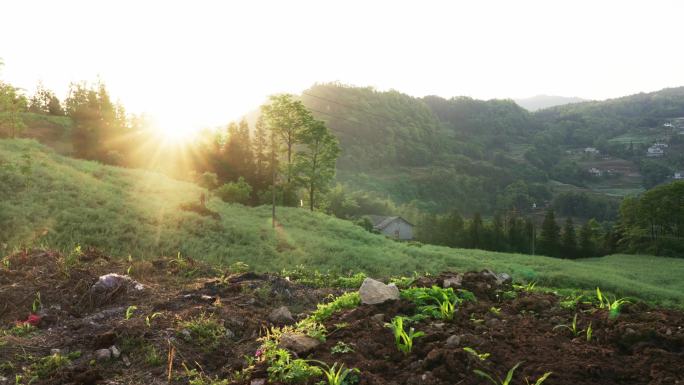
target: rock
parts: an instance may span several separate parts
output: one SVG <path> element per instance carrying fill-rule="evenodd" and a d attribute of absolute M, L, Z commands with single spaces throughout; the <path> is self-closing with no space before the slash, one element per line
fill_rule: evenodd
<path fill-rule="evenodd" d="M 493 329 L 498 327 L 501 325 L 501 321 L 499 319 L 495 318 L 490 318 L 485 321 L 485 325 L 491 329 Z"/>
<path fill-rule="evenodd" d="M 463 275 L 461 274 L 457 274 L 456 276 L 452 277 L 445 278 L 442 285 L 445 289 L 450 287 L 455 288 L 460 288 L 462 285 Z"/>
<path fill-rule="evenodd" d="M 235 337 L 235 333 L 230 329 L 226 328 L 225 336 L 229 339 L 231 339 Z"/>
<path fill-rule="evenodd" d="M 436 323 L 435 322 L 432 326 L 436 328 L 440 329 L 444 328 L 445 324 L 440 322 Z"/>
<path fill-rule="evenodd" d="M 179 332 L 184 340 L 188 341 L 192 340 L 192 335 L 189 329 L 184 329 Z"/>
<path fill-rule="evenodd" d="M 270 321 L 277 324 L 287 324 L 287 325 L 295 323 L 295 320 L 292 315 L 289 309 L 285 306 L 281 306 L 270 313 L 269 318 Z"/>
<path fill-rule="evenodd" d="M 437 349 L 432 349 L 427 355 L 425 360 L 428 365 L 433 366 L 439 363 L 442 359 L 443 353 L 441 350 Z"/>
<path fill-rule="evenodd" d="M 452 349 L 457 348 L 460 346 L 461 342 L 461 337 L 457 335 L 453 335 L 447 338 L 445 346 L 448 348 Z"/>
<path fill-rule="evenodd" d="M 121 353 L 121 351 L 114 345 L 112 345 L 109 349 L 113 358 L 117 359 L 120 357 Z"/>
<path fill-rule="evenodd" d="M 54 348 L 50 350 L 50 354 L 53 355 L 62 354 L 62 353 L 61 349 Z"/>
<path fill-rule="evenodd" d="M 117 289 L 121 287 L 131 288 L 137 291 L 140 291 L 144 289 L 144 286 L 126 275 L 122 275 L 113 273 L 110 273 L 99 277 L 97 282 L 91 287 L 91 291 L 98 292 L 106 292 L 111 291 Z"/>
<path fill-rule="evenodd" d="M 512 283 L 512 278 L 509 274 L 505 273 L 500 273 L 498 274 L 497 275 L 497 284 L 502 285 L 508 285 Z"/>
<path fill-rule="evenodd" d="M 95 351 L 95 359 L 98 361 L 107 361 L 107 360 L 111 359 L 112 354 L 110 350 L 108 349 L 100 349 Z"/>
<path fill-rule="evenodd" d="M 282 348 L 287 349 L 299 355 L 306 353 L 312 350 L 322 343 L 318 340 L 313 338 L 302 334 L 286 333 L 281 336 L 279 346 Z"/>
<path fill-rule="evenodd" d="M 384 285 L 386 284 L 370 278 L 366 278 L 363 282 L 359 290 L 360 299 L 363 304 L 377 304 L 385 302 L 389 300 L 399 300 L 399 291 L 395 284 Z"/>
<path fill-rule="evenodd" d="M 122 358 L 122 360 L 124 364 L 126 367 L 130 367 L 131 365 L 130 359 L 129 359 L 127 355 L 123 355 Z"/>
<path fill-rule="evenodd" d="M 266 383 L 266 379 L 262 378 L 257 378 L 259 379 L 252 379 L 250 383 L 250 385 L 265 385 Z"/>
<path fill-rule="evenodd" d="M 377 314 L 376 314 L 371 317 L 372 320 L 379 323 L 384 323 L 384 319 L 385 315 L 381 313 Z"/>

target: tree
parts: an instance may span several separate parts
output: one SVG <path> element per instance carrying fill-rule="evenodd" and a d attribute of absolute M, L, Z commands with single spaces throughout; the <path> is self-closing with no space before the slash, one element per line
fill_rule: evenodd
<path fill-rule="evenodd" d="M 463 234 L 464 228 L 464 222 L 462 216 L 458 210 L 454 209 L 445 218 L 443 227 L 445 240 L 444 244 L 450 247 L 457 247 L 462 245 Z"/>
<path fill-rule="evenodd" d="M 243 177 L 239 177 L 237 182 L 231 182 L 227 183 L 220 187 L 215 190 L 216 195 L 226 202 L 246 204 L 248 203 L 251 195 L 252 187 L 247 183 Z"/>
<path fill-rule="evenodd" d="M 269 142 L 268 133 L 265 126 L 264 120 L 262 115 L 260 115 L 255 125 L 254 140 L 252 141 L 255 164 L 255 169 L 254 173 L 256 182 L 255 187 L 261 189 L 268 185 L 271 176 L 269 156 Z"/>
<path fill-rule="evenodd" d="M 572 217 L 568 217 L 565 223 L 561 240 L 561 257 L 566 258 L 573 259 L 577 257 L 577 241 L 576 234 L 573 222 L 571 218 Z"/>
<path fill-rule="evenodd" d="M 560 247 L 559 243 L 560 233 L 560 229 L 555 220 L 554 210 L 548 209 L 546 213 L 542 226 L 538 244 L 540 253 L 550 256 L 558 256 Z"/>
<path fill-rule="evenodd" d="M 0 82 L 0 128 L 7 128 L 8 133 L 11 138 L 16 137 L 26 126 L 21 116 L 21 113 L 26 111 L 27 105 L 27 99 L 20 93 L 18 89 L 6 83 Z"/>
<path fill-rule="evenodd" d="M 41 81 L 37 86 L 34 94 L 29 101 L 28 110 L 35 113 L 57 115 L 63 115 L 64 113 L 60 101 L 51 90 L 45 88 Z"/>
<path fill-rule="evenodd" d="M 579 237 L 579 252 L 581 256 L 587 258 L 596 256 L 596 246 L 594 242 L 594 232 L 592 227 L 588 221 L 583 224 L 580 230 Z"/>
<path fill-rule="evenodd" d="M 468 230 L 469 242 L 470 248 L 483 248 L 483 235 L 484 229 L 482 219 L 480 213 L 475 213 L 471 221 Z"/>
<path fill-rule="evenodd" d="M 282 144 L 286 153 L 286 168 L 285 170 L 286 180 L 289 185 L 293 180 L 293 169 L 295 150 L 295 145 L 299 142 L 301 133 L 310 125 L 313 118 L 309 110 L 305 107 L 301 101 L 294 100 L 292 95 L 285 94 L 271 96 L 268 104 L 261 106 L 261 110 L 266 125 L 274 134 L 278 142 Z"/>
<path fill-rule="evenodd" d="M 295 159 L 294 172 L 297 183 L 303 186 L 308 192 L 310 210 L 313 211 L 316 203 L 316 194 L 326 190 L 335 174 L 335 167 L 337 158 L 340 154 L 340 150 L 337 139 L 332 135 L 322 121 L 315 120 L 311 120 L 305 130 L 300 134 L 300 138 L 303 145 L 303 150 L 298 151 Z"/>

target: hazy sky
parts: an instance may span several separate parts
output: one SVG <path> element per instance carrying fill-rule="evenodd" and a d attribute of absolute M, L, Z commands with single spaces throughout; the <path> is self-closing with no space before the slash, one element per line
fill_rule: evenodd
<path fill-rule="evenodd" d="M 258 106 L 268 94 L 279 92 L 299 92 L 316 82 L 339 81 L 345 83 L 387 89 L 391 88 L 417 96 L 435 94 L 443 96 L 466 95 L 478 98 L 501 98 L 551 94 L 600 99 L 684 84 L 684 51 L 682 47 L 684 6 L 681 1 L 510 1 L 322 1 L 121 1 L 58 1 L 0 0 L 0 57 L 6 62 L 0 78 L 32 91 L 39 79 L 63 97 L 70 81 L 102 79 L 130 111 L 149 113 L 170 127 L 222 124 Z"/>

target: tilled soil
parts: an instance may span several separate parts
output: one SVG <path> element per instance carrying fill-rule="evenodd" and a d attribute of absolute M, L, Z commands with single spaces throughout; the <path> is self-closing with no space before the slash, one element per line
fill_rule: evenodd
<path fill-rule="evenodd" d="M 28 251 L 12 255 L 0 269 L 0 328 L 7 330 L 33 312 L 34 303 L 40 319 L 36 332 L 28 336 L 0 335 L 0 384 L 15 384 L 15 375 L 25 374 L 37 360 L 58 351 L 63 355 L 79 351 L 81 356 L 32 382 L 38 384 L 188 384 L 185 368 L 198 370 L 213 378 L 229 378 L 245 366 L 246 357 L 253 357 L 261 342 L 256 340 L 272 325 L 268 314 L 285 304 L 298 320 L 331 296 L 343 293 L 339 288 L 315 289 L 296 284 L 276 275 L 246 273 L 220 276 L 221 272 L 189 259 L 161 259 L 143 262 L 110 259 L 93 250 L 87 250 L 67 269 L 62 255 L 44 251 Z M 559 305 L 560 298 L 549 293 L 513 291 L 487 274 L 472 272 L 458 275 L 462 288 L 474 292 L 478 302 L 464 302 L 451 321 L 428 319 L 410 325 L 426 335 L 416 339 L 413 351 L 407 356 L 397 350 L 391 331 L 384 325 L 397 315 L 413 316 L 416 307 L 408 301 L 398 300 L 341 311 L 324 322 L 328 332 L 326 341 L 302 357 L 360 369 L 358 384 L 484 384 L 488 381 L 474 373 L 475 369 L 500 377 L 521 361 L 511 384 L 533 383 L 546 372 L 554 372 L 543 384 L 557 385 L 604 384 L 684 384 L 684 313 L 674 310 L 653 308 L 641 303 L 624 305 L 618 318 L 611 319 L 606 311 L 585 303 L 570 309 Z M 181 322 L 203 315 L 213 315 L 228 330 L 210 346 L 184 337 Z M 129 285 L 103 291 L 92 290 L 99 277 L 107 273 L 129 274 L 145 287 L 140 291 Z M 235 383 L 256 384 L 267 378 L 265 363 L 258 363 L 248 378 Z M 568 329 L 554 327 L 560 324 L 571 324 L 576 313 L 578 329 L 594 328 L 590 342 L 582 332 L 576 338 Z M 416 284 L 422 286 L 443 285 L 445 279 L 457 277 L 455 272 L 421 279 Z M 122 355 L 98 361 L 95 351 L 116 346 Z M 342 341 L 354 349 L 351 353 L 332 353 L 332 348 Z M 465 346 L 490 357 L 482 360 L 463 350 Z M 133 305 L 137 307 L 126 320 L 127 309 Z M 169 382 L 169 362 L 172 375 Z"/>

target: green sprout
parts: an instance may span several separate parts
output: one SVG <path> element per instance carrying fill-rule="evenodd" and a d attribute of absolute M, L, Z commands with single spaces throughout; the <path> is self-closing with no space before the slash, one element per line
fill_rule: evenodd
<path fill-rule="evenodd" d="M 412 326 L 411 328 L 410 326 L 408 334 L 404 329 L 404 317 L 398 316 L 392 319 L 391 324 L 387 324 L 384 326 L 391 328 L 393 332 L 395 340 L 396 347 L 406 355 L 410 354 L 412 350 L 413 344 L 414 339 L 425 335 L 425 333 L 418 331 L 417 333 Z"/>
<path fill-rule="evenodd" d="M 133 305 L 132 305 L 128 307 L 125 313 L 125 319 L 127 320 L 131 319 L 134 314 L 135 310 L 139 309 L 138 308 L 137 306 Z"/>
<path fill-rule="evenodd" d="M 346 383 L 345 380 L 350 374 L 359 372 L 358 368 L 345 368 L 343 363 L 337 367 L 338 363 L 335 363 L 331 366 L 328 365 L 320 361 L 312 361 L 310 362 L 315 362 L 321 365 L 322 367 L 321 369 L 324 377 L 327 381 L 327 385 L 341 385 Z"/>
<path fill-rule="evenodd" d="M 354 350 L 351 345 L 346 343 L 342 341 L 338 341 L 331 349 L 331 354 L 342 354 L 354 352 Z"/>
<path fill-rule="evenodd" d="M 486 359 L 490 357 L 491 353 L 478 353 L 475 349 L 468 347 L 464 347 L 463 350 L 481 361 L 485 361 Z"/>
<path fill-rule="evenodd" d="M 611 301 L 608 296 L 604 296 L 599 288 L 597 286 L 596 290 L 597 298 L 599 303 L 598 306 L 599 309 L 607 309 L 609 313 L 609 318 L 613 319 L 619 316 L 622 305 L 626 303 L 632 303 L 624 298 L 615 298 Z"/>
<path fill-rule="evenodd" d="M 581 333 L 585 331 L 586 330 L 579 330 L 577 326 L 577 313 L 574 314 L 573 320 L 571 325 L 563 324 L 558 325 L 553 328 L 553 330 L 559 329 L 560 328 L 564 328 L 570 330 L 570 331 L 574 337 L 578 337 Z"/>
<path fill-rule="evenodd" d="M 515 371 L 523 362 L 519 362 L 509 370 L 504 380 L 497 376 L 497 381 L 491 375 L 480 370 L 474 370 L 474 373 L 482 377 L 487 379 L 495 385 L 510 385 Z"/>

